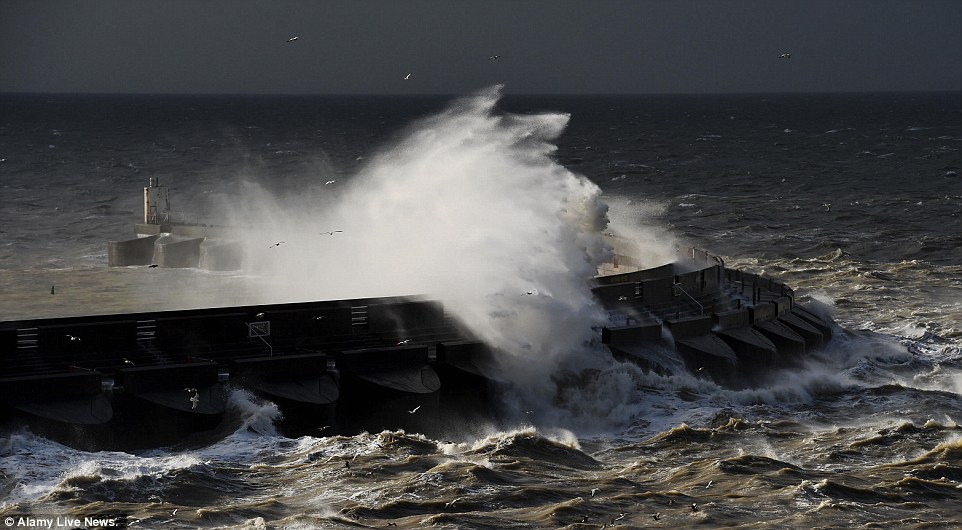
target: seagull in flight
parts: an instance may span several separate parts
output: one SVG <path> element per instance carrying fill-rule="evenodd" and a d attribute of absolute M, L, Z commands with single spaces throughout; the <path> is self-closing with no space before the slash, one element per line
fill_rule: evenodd
<path fill-rule="evenodd" d="M 397 345 L 401 345 L 406 344 L 410 342 L 410 339 L 406 339 L 398 342 Z"/>
<path fill-rule="evenodd" d="M 135 364 L 133 362 L 126 358 L 124 358 L 124 363 L 131 366 L 135 366 Z"/>
<path fill-rule="evenodd" d="M 413 414 L 417 412 L 421 407 L 420 404 L 413 409 L 409 411 L 408 410 L 409 414 Z"/>
<path fill-rule="evenodd" d="M 328 235 L 332 236 L 336 233 L 341 233 L 344 231 L 340 230 L 335 230 L 331 231 L 321 232 L 322 235 Z"/>
<path fill-rule="evenodd" d="M 779 58 L 784 59 L 790 59 L 791 57 L 791 53 L 782 53 L 779 57 Z"/>
<path fill-rule="evenodd" d="M 70 341 L 80 341 L 82 340 L 78 337 L 73 335 L 67 334 L 66 337 L 69 338 Z"/>
<path fill-rule="evenodd" d="M 256 319 L 260 319 L 264 318 L 265 314 L 264 312 L 259 312 L 261 313 L 257 313 L 255 316 Z"/>
<path fill-rule="evenodd" d="M 498 55 L 493 55 L 488 57 L 488 60 L 496 60 L 500 58 L 502 56 Z"/>
<path fill-rule="evenodd" d="M 190 397 L 191 407 L 192 410 L 196 409 L 197 406 L 200 400 L 199 396 L 199 392 L 195 392 L 193 396 Z"/>
<path fill-rule="evenodd" d="M 333 184 L 337 182 L 337 180 L 329 180 L 324 183 L 325 187 L 327 185 Z"/>
<path fill-rule="evenodd" d="M 412 73 L 407 73 L 404 77 L 403 79 L 405 80 L 409 80 L 412 75 Z"/>
<path fill-rule="evenodd" d="M 295 37 L 288 38 L 286 42 L 290 43 L 298 40 L 300 38 L 297 36 L 293 36 Z"/>
<path fill-rule="evenodd" d="M 278 242 L 273 244 L 268 247 L 269 248 L 279 247 L 282 244 L 286 243 L 286 241 L 280 241 Z"/>

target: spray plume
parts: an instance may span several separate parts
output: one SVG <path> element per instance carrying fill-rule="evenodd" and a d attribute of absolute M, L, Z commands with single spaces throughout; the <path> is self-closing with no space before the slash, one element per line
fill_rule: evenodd
<path fill-rule="evenodd" d="M 546 380 L 552 368 L 593 339 L 592 325 L 604 320 L 604 311 L 594 302 L 586 280 L 596 274 L 598 265 L 611 256 L 601 236 L 608 222 L 598 186 L 564 168 L 553 159 L 554 143 L 569 121 L 566 114 L 511 115 L 495 112 L 501 86 L 456 101 L 448 110 L 415 123 L 399 142 L 375 155 L 359 173 L 334 186 L 322 175 L 314 189 L 293 200 L 280 200 L 247 188 L 244 219 L 229 220 L 231 224 L 258 227 L 249 234 L 249 264 L 258 276 L 270 279 L 270 301 L 283 301 L 420 294 L 436 297 L 481 339 L 509 356 L 506 371 L 516 381 Z"/>

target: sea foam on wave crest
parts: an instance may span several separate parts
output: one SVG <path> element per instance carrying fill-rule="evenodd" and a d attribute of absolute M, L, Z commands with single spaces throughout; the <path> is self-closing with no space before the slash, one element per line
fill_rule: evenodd
<path fill-rule="evenodd" d="M 3 473 L 17 484 L 0 503 L 0 509 L 16 503 L 36 501 L 56 492 L 70 490 L 82 484 L 107 480 L 131 482 L 144 478 L 160 478 L 178 470 L 187 469 L 204 464 L 197 454 L 185 453 L 175 454 L 157 453 L 152 456 L 141 456 L 120 452 L 103 452 L 91 453 L 74 449 L 32 434 L 25 430 L 11 435 L 0 450 L 4 457 Z"/>
<path fill-rule="evenodd" d="M 266 436 L 278 436 L 275 423 L 283 419 L 283 414 L 275 403 L 258 399 L 248 390 L 241 388 L 231 388 L 228 398 L 228 409 L 237 416 L 241 423 L 235 432 L 237 434 L 255 433 Z"/>

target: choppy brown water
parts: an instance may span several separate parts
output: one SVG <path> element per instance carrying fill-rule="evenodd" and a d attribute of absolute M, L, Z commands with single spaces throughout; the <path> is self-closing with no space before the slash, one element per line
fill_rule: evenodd
<path fill-rule="evenodd" d="M 276 432 L 277 407 L 233 391 L 228 418 L 218 431 L 180 445 L 139 453 L 84 453 L 15 429 L 0 438 L 0 517 L 126 514 L 143 528 L 426 528 L 740 527 L 745 528 L 957 528 L 962 526 L 962 276 L 962 193 L 958 179 L 962 97 L 951 95 L 700 98 L 583 98 L 504 101 L 513 110 L 550 108 L 573 113 L 571 124 L 559 143 L 558 160 L 598 183 L 608 198 L 645 205 L 638 222 L 726 257 L 727 264 L 764 272 L 796 287 L 803 299 L 819 301 L 845 327 L 825 350 L 754 389 L 732 391 L 686 374 L 663 376 L 609 361 L 563 394 L 577 399 L 487 425 L 462 425 L 434 438 L 391 430 L 354 436 L 285 438 Z M 442 102 L 421 100 L 317 101 L 98 101 L 59 100 L 50 104 L 40 100 L 5 102 L 0 134 L 0 285 L 0 314 L 4 319 L 259 303 L 276 277 L 196 271 L 105 267 L 106 240 L 127 237 L 147 174 L 174 180 L 176 194 L 195 207 L 236 168 L 227 162 L 237 153 L 260 174 L 280 176 L 268 185 L 285 190 L 334 174 L 346 179 L 370 145 Z M 96 109 L 105 104 L 128 111 L 104 114 Z"/>

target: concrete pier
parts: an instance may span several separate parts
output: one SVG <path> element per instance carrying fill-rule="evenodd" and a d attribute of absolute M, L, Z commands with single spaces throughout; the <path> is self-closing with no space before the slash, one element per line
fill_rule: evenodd
<path fill-rule="evenodd" d="M 663 373 L 673 373 L 674 360 L 665 356 L 662 349 L 666 345 L 675 349 L 689 371 L 709 376 L 722 384 L 739 387 L 761 385 L 767 373 L 798 361 L 807 352 L 823 347 L 831 337 L 831 325 L 795 303 L 792 289 L 772 279 L 726 267 L 721 259 L 696 249 L 682 249 L 676 262 L 646 269 L 634 268 L 629 272 L 612 273 L 613 267 L 602 267 L 606 274 L 596 278 L 593 293 L 609 313 L 610 323 L 601 329 L 601 340 L 617 357 Z M 624 259 L 631 254 L 618 250 L 619 241 L 614 239 L 615 253 Z"/>
<path fill-rule="evenodd" d="M 105 426 L 110 430 L 100 447 L 142 447 L 175 441 L 190 433 L 214 429 L 231 419 L 226 408 L 227 387 L 242 387 L 283 407 L 287 433 L 314 434 L 322 426 L 328 434 L 399 428 L 423 431 L 444 427 L 442 417 L 491 408 L 501 384 L 498 355 L 460 326 L 440 302 L 422 297 L 385 297 L 11 321 L 0 321 L 0 366 L 4 391 L 0 401 L 6 419 L 25 418 L 69 428 L 76 425 Z M 771 373 L 831 341 L 832 325 L 794 302 L 794 291 L 777 281 L 725 267 L 722 260 L 702 251 L 685 249 L 676 262 L 595 278 L 591 289 L 609 317 L 597 326 L 598 340 L 617 358 L 666 375 L 684 371 L 739 389 L 759 384 Z M 221 245 L 206 238 L 158 233 L 129 244 L 138 249 L 116 263 L 142 263 L 148 246 L 155 251 L 150 260 L 164 266 L 187 266 L 206 252 L 208 260 L 229 265 L 208 253 Z"/>

